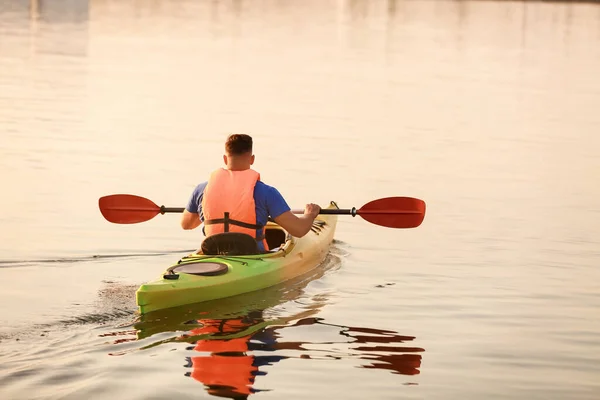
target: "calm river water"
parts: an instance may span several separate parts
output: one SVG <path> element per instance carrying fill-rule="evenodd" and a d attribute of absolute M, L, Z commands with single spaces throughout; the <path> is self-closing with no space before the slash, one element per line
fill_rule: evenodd
<path fill-rule="evenodd" d="M 0 229 L 0 396 L 4 399 L 172 398 L 371 399 L 599 399 L 600 391 L 600 5 L 589 3 L 486 1 L 331 1 L 1 0 L 0 5 Z M 181 231 L 178 215 L 164 215 L 139 225 L 111 225 L 98 213 L 98 197 L 115 193 L 134 193 L 170 207 L 183 207 L 194 186 L 221 164 L 222 144 L 228 132 L 253 134 L 257 168 L 265 182 L 277 186 L 293 208 L 335 200 L 343 207 L 359 206 L 375 198 L 412 195 L 428 202 L 424 225 L 407 231 L 379 227 L 358 218 L 340 217 L 331 256 L 312 275 L 265 291 L 148 318 L 138 317 L 133 296 L 138 285 L 155 277 L 202 241 L 200 231 Z M 209 333 L 220 322 L 232 327 L 225 337 Z"/>

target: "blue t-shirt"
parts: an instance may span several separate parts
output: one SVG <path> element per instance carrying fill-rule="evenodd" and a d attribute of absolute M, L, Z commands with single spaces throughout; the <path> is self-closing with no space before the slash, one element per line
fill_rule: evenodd
<path fill-rule="evenodd" d="M 256 223 L 263 226 L 267 224 L 269 217 L 276 218 L 285 212 L 292 210 L 277 189 L 266 184 L 261 181 L 257 181 L 254 190 L 255 210 L 257 219 Z M 186 210 L 191 213 L 199 213 L 201 221 L 205 221 L 202 211 L 202 203 L 204 190 L 208 182 L 203 182 L 195 188 L 186 206 Z M 261 251 L 265 251 L 261 240 L 258 244 Z"/>

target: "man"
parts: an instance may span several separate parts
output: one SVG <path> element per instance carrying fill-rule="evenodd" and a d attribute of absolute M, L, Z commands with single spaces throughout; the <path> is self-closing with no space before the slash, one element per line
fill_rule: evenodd
<path fill-rule="evenodd" d="M 239 232 L 248 234 L 256 239 L 259 251 L 264 252 L 269 250 L 264 237 L 264 227 L 270 217 L 292 236 L 301 237 L 310 231 L 313 222 L 320 211 L 320 206 L 311 203 L 306 205 L 303 215 L 297 216 L 291 212 L 290 208 L 278 190 L 260 181 L 260 175 L 251 168 L 255 160 L 252 150 L 253 142 L 250 136 L 242 134 L 229 135 L 225 144 L 225 154 L 223 158 L 226 167 L 215 170 L 210 176 L 209 180 L 198 185 L 193 192 L 184 211 L 181 222 L 182 228 L 187 230 L 196 228 L 204 222 L 204 232 L 207 237 L 224 232 Z"/>

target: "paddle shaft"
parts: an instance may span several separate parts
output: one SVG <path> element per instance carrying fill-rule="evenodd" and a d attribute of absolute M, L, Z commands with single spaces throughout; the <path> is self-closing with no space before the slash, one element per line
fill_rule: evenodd
<path fill-rule="evenodd" d="M 160 212 L 161 214 L 168 213 L 181 213 L 186 209 L 184 208 L 175 208 L 177 207 L 168 208 L 164 206 L 161 206 L 160 208 Z"/>
<path fill-rule="evenodd" d="M 351 209 L 321 209 L 319 214 L 328 215 L 353 215 L 351 216 L 370 214 L 419 214 L 419 211 L 411 210 L 384 209 L 382 210 L 362 210 L 353 208 Z M 302 210 L 292 210 L 292 213 L 297 214 L 302 214 L 305 212 Z"/>
<path fill-rule="evenodd" d="M 354 216 L 362 214 L 418 214 L 418 211 L 406 210 L 366 210 L 360 211 L 355 208 L 350 209 L 321 209 L 319 214 L 324 215 L 350 215 Z M 160 206 L 160 214 L 171 213 L 181 213 L 185 210 L 184 208 L 170 207 Z M 292 211 L 292 213 L 297 214 L 303 214 L 304 210 L 297 209 Z"/>
<path fill-rule="evenodd" d="M 356 215 L 357 210 L 353 208 L 354 209 L 321 209 L 320 214 L 326 214 L 333 215 L 331 214 L 344 215 Z M 169 207 L 161 206 L 160 209 L 160 214 L 171 213 L 182 213 L 186 208 Z M 295 214 L 303 214 L 305 210 L 301 210 L 291 210 Z"/>
<path fill-rule="evenodd" d="M 326 214 L 333 215 L 331 214 L 344 215 L 356 215 L 357 210 L 353 208 L 354 209 L 321 209 L 320 214 Z M 171 213 L 182 213 L 186 208 L 169 207 L 161 206 L 160 209 L 160 214 Z M 292 213 L 297 214 L 303 214 L 305 210 L 301 210 L 292 210 Z"/>

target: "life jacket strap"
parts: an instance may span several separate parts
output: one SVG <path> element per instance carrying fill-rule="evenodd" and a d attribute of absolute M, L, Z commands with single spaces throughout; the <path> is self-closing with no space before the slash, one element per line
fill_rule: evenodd
<path fill-rule="evenodd" d="M 249 229 L 253 229 L 256 230 L 264 228 L 262 225 L 255 224 L 251 224 L 241 221 L 229 218 L 229 212 L 224 212 L 224 218 L 207 220 L 203 222 L 205 225 L 220 224 L 224 224 L 224 232 L 229 232 L 229 225 L 234 225 Z"/>

